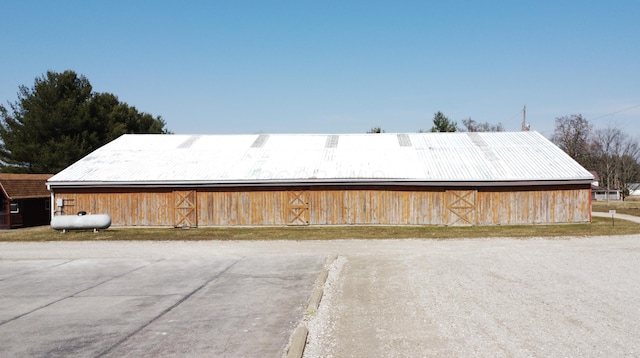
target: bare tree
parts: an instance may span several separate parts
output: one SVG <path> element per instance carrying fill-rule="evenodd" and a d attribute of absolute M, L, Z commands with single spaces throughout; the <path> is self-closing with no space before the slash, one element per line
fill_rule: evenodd
<path fill-rule="evenodd" d="M 472 132 L 501 132 L 505 130 L 503 124 L 499 123 L 495 125 L 487 122 L 479 123 L 469 117 L 468 119 L 462 120 L 463 127 L 461 131 Z"/>
<path fill-rule="evenodd" d="M 590 167 L 590 150 L 592 126 L 581 114 L 559 117 L 555 121 L 555 128 L 552 141 L 555 144 L 583 166 Z"/>
<path fill-rule="evenodd" d="M 628 195 L 631 184 L 638 182 L 640 178 L 639 162 L 640 158 L 640 146 L 637 141 L 626 134 L 619 128 L 610 126 L 604 129 L 598 130 L 593 139 L 593 152 L 592 161 L 602 180 L 606 185 L 607 190 L 614 189 L 619 190 L 622 194 L 623 199 Z"/>
<path fill-rule="evenodd" d="M 608 194 L 612 187 L 616 188 L 617 177 L 616 173 L 618 156 L 623 138 L 623 133 L 617 128 L 609 127 L 605 129 L 597 130 L 593 138 L 591 158 L 592 167 L 596 168 L 600 177 L 600 181 L 605 184 L 607 192 L 607 201 L 610 199 Z"/>
<path fill-rule="evenodd" d="M 553 135 L 552 141 L 583 166 L 587 168 L 597 170 L 600 177 L 601 186 L 606 186 L 607 191 L 613 189 L 620 190 L 624 199 L 629 193 L 632 184 L 640 182 L 640 145 L 636 139 L 630 137 L 619 128 L 614 126 L 610 126 L 604 129 L 599 129 L 592 133 L 592 127 L 585 118 L 580 115 L 573 115 L 556 118 L 556 127 Z"/>
<path fill-rule="evenodd" d="M 633 184 L 640 182 L 640 146 L 637 141 L 631 138 L 627 137 L 621 149 L 622 150 L 618 165 L 620 189 L 624 198 L 629 195 L 632 183 Z"/>

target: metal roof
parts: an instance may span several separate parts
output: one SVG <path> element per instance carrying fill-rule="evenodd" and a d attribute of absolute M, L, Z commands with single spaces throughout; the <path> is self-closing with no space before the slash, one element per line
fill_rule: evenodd
<path fill-rule="evenodd" d="M 50 187 L 84 185 L 211 185 L 309 183 L 327 184 L 340 183 L 412 183 L 420 185 L 440 185 L 453 182 L 498 185 L 517 182 L 591 182 L 594 176 L 538 132 L 493 132 L 479 133 L 458 132 L 452 133 L 312 134 L 200 135 L 168 135 L 134 134 L 124 135 L 93 152 L 48 180 Z"/>

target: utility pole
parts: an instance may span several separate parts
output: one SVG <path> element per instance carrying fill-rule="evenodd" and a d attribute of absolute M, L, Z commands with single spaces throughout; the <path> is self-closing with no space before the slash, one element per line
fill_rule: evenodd
<path fill-rule="evenodd" d="M 529 128 L 526 123 L 526 105 L 524 105 L 523 110 L 522 126 L 521 129 L 523 131 L 528 131 L 529 129 Z"/>

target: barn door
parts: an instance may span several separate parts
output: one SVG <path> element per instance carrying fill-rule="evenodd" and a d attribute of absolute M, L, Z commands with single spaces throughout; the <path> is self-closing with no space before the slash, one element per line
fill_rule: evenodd
<path fill-rule="evenodd" d="M 477 190 L 460 190 L 458 191 L 445 191 L 446 201 L 446 223 L 450 226 L 473 226 L 477 224 L 476 202 Z"/>
<path fill-rule="evenodd" d="M 191 190 L 187 191 L 173 191 L 174 205 L 174 227 L 197 227 L 197 215 L 196 190 Z"/>
<path fill-rule="evenodd" d="M 287 212 L 287 224 L 292 226 L 305 225 L 309 225 L 309 205 L 307 197 L 309 193 L 305 190 L 299 190 L 297 191 L 291 191 L 287 192 L 288 199 Z"/>

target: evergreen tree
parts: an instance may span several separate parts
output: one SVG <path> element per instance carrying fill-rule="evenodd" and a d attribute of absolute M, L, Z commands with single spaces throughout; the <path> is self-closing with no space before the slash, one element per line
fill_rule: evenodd
<path fill-rule="evenodd" d="M 374 127 L 373 127 L 365 133 L 372 134 L 378 134 L 386 132 L 380 127 L 378 126 Z"/>
<path fill-rule="evenodd" d="M 439 111 L 434 114 L 433 122 L 434 124 L 431 129 L 431 132 L 457 132 L 457 124 L 453 121 L 452 121 L 441 112 Z"/>
<path fill-rule="evenodd" d="M 69 70 L 62 73 L 58 73 L 50 71 L 44 76 L 36 78 L 32 89 L 21 85 L 18 95 L 18 101 L 9 104 L 9 108 L 0 105 L 0 171 L 22 173 L 56 173 L 78 160 L 92 151 L 125 133 L 167 133 L 163 119 L 144 113 L 139 113 L 135 108 L 119 101 L 115 95 L 108 93 L 93 93 L 91 85 L 86 77 L 77 75 L 74 71 Z"/>

